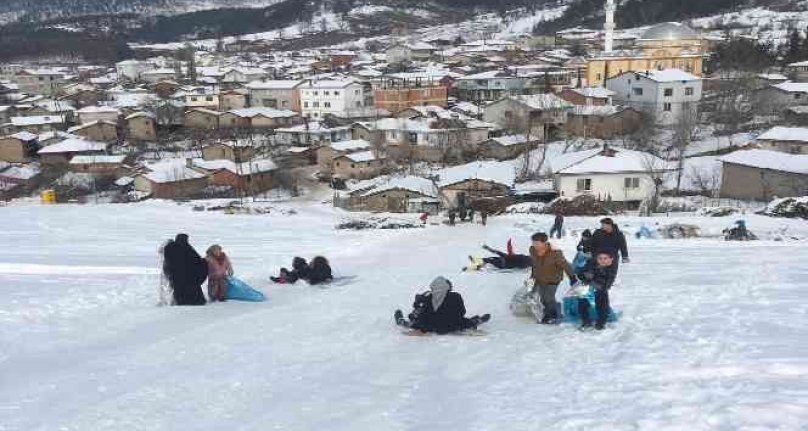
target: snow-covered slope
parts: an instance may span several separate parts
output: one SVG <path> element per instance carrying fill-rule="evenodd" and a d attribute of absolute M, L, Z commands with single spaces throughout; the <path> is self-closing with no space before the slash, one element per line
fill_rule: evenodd
<path fill-rule="evenodd" d="M 624 312 L 622 320 L 603 333 L 582 333 L 569 326 L 542 326 L 510 316 L 507 302 L 526 275 L 519 273 L 460 273 L 470 254 L 478 254 L 482 243 L 500 247 L 512 236 L 518 251 L 525 252 L 530 234 L 550 227 L 551 216 L 493 217 L 487 226 L 430 227 L 408 231 L 338 232 L 332 227 L 343 215 L 325 206 L 295 205 L 298 214 L 253 216 L 191 211 L 190 206 L 154 202 L 135 205 L 99 206 L 7 207 L 0 209 L 0 242 L 9 246 L 0 248 L 0 346 L 0 427 L 5 431 L 30 430 L 340 430 L 670 430 L 801 429 L 808 421 L 808 320 L 808 275 L 806 242 L 729 243 L 717 239 L 628 241 L 633 262 L 622 265 L 612 304 Z M 223 303 L 197 308 L 156 308 L 158 243 L 179 231 L 187 231 L 199 251 L 214 243 L 222 244 L 234 263 L 237 274 L 268 294 L 268 303 Z M 392 310 L 410 306 L 414 294 L 441 273 L 453 280 L 470 313 L 493 313 L 484 337 L 404 337 L 392 324 Z M 297 254 L 308 258 L 319 253 L 330 257 L 337 275 L 357 275 L 354 283 L 323 289 L 304 285 L 271 286 L 266 277 Z M 735 218 L 680 218 L 644 219 L 616 218 L 629 234 L 643 223 L 695 222 L 713 234 Z M 808 233 L 806 222 L 747 216 L 748 226 L 758 234 L 785 227 L 804 238 Z M 594 227 L 595 218 L 568 218 L 567 228 Z M 574 251 L 574 239 L 556 242 L 569 255 Z"/>

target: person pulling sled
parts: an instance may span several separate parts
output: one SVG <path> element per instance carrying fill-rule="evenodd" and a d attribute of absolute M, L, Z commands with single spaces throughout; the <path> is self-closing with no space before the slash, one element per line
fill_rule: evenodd
<path fill-rule="evenodd" d="M 481 324 L 490 321 L 490 314 L 486 314 L 469 318 L 465 317 L 466 311 L 462 297 L 459 293 L 452 291 L 452 283 L 446 278 L 439 276 L 432 281 L 429 292 L 417 294 L 413 305 L 413 310 L 405 320 L 402 310 L 395 310 L 394 318 L 397 325 L 417 331 L 428 333 L 446 334 L 450 333 L 476 329 Z"/>

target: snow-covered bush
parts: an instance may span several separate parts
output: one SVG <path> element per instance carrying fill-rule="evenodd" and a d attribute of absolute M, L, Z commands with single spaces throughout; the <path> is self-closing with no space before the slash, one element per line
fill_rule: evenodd
<path fill-rule="evenodd" d="M 802 197 L 795 197 L 779 198 L 772 201 L 762 210 L 758 213 L 760 214 L 773 217 L 797 218 L 808 219 L 808 196 L 804 196 Z"/>

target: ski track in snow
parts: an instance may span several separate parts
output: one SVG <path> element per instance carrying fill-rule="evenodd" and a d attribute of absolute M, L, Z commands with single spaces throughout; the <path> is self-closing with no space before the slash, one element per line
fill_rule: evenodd
<path fill-rule="evenodd" d="M 0 234 L 0 282 L 4 290 L 0 313 L 0 430 L 271 430 L 447 429 L 460 430 L 670 430 L 803 429 L 808 420 L 808 274 L 806 242 L 727 243 L 716 239 L 628 241 L 633 261 L 623 265 L 611 299 L 624 317 L 604 333 L 581 333 L 570 325 L 543 326 L 511 316 L 507 305 L 525 273 L 461 273 L 469 254 L 480 255 L 483 242 L 500 248 L 512 236 L 518 251 L 527 251 L 529 233 L 551 226 L 551 216 L 492 217 L 487 227 L 468 225 L 397 231 L 343 232 L 332 228 L 345 214 L 323 206 L 296 204 L 297 215 L 231 215 L 191 212 L 190 207 L 156 202 L 133 205 L 10 207 L 0 209 L 5 228 Z M 239 276 L 269 295 L 267 303 L 229 303 L 200 307 L 157 307 L 157 245 L 178 231 L 187 231 L 200 254 L 212 243 L 223 244 Z M 493 313 L 484 337 L 404 337 L 391 321 L 395 308 L 409 309 L 413 295 L 438 275 L 448 276 L 463 295 L 470 314 Z M 321 290 L 304 285 L 274 286 L 265 280 L 296 255 L 310 258 L 319 253 L 329 257 L 337 275 L 358 276 L 352 283 Z M 787 226 L 790 232 L 808 236 L 807 222 L 746 216 L 755 233 Z M 696 222 L 715 232 L 735 218 L 682 218 L 658 220 Z M 567 228 L 593 227 L 597 218 L 568 218 Z M 616 218 L 629 232 L 649 219 Z M 576 240 L 567 237 L 557 243 L 571 259 Z"/>

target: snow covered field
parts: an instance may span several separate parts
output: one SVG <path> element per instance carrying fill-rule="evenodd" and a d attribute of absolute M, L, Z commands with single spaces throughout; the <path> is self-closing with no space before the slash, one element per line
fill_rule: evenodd
<path fill-rule="evenodd" d="M 524 253 L 530 234 L 552 224 L 548 216 L 513 216 L 489 219 L 489 226 L 431 227 L 406 231 L 336 231 L 332 228 L 345 214 L 320 205 L 289 204 L 298 214 L 238 215 L 191 211 L 191 206 L 152 202 L 133 205 L 71 206 L 15 206 L 0 208 L 0 287 L 0 430 L 520 430 L 800 430 L 808 420 L 808 222 L 746 216 L 751 231 L 764 234 L 786 228 L 803 241 L 730 243 L 713 238 L 685 240 L 628 240 L 633 262 L 622 265 L 612 304 L 625 314 L 621 321 L 603 333 L 582 333 L 569 326 L 542 326 L 510 316 L 507 303 L 525 275 L 486 272 L 465 274 L 458 271 L 483 242 L 502 248 L 509 236 Z M 200 253 L 211 243 L 221 243 L 232 258 L 237 274 L 268 294 L 268 303 L 228 303 L 196 308 L 156 307 L 157 244 L 179 231 L 186 231 Z M 413 294 L 441 274 L 453 280 L 471 313 L 493 313 L 486 337 L 404 337 L 392 323 L 393 309 L 410 307 Z M 328 255 L 338 275 L 357 275 L 354 283 L 325 289 L 306 286 L 270 286 L 265 279 L 294 256 Z M 692 221 L 714 234 L 736 218 L 687 218 L 654 220 L 617 217 L 630 233 L 642 222 Z M 568 228 L 593 227 L 595 218 L 569 218 Z M 557 242 L 571 258 L 575 243 L 572 238 Z"/>

